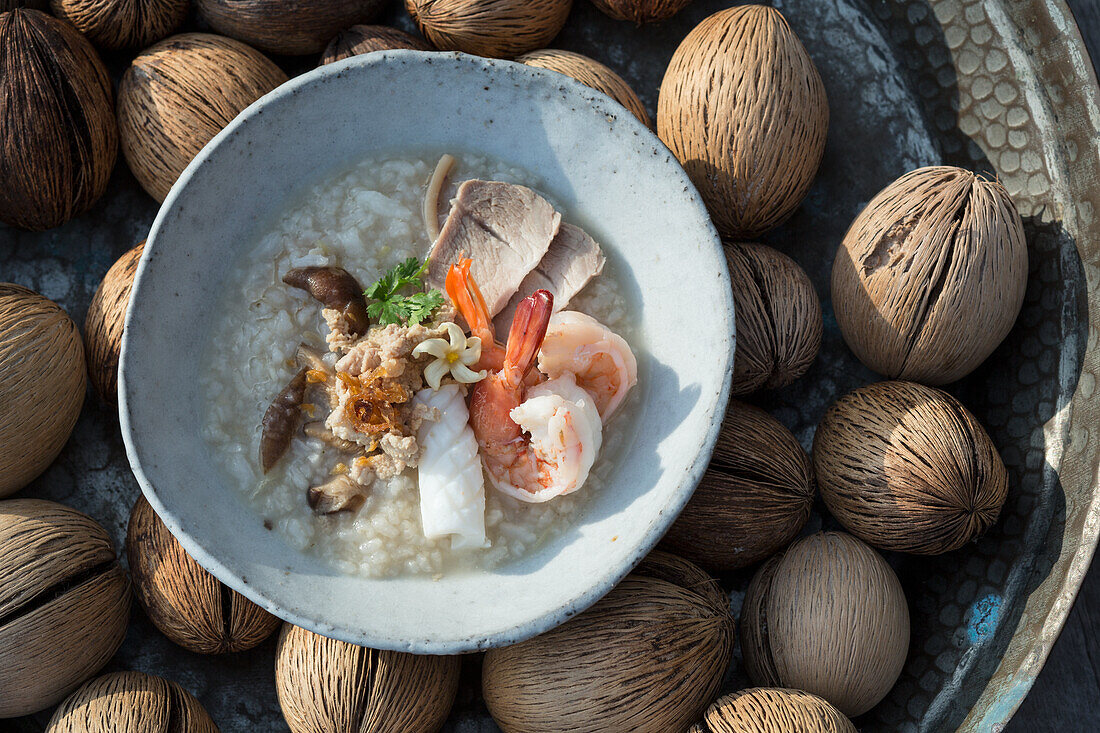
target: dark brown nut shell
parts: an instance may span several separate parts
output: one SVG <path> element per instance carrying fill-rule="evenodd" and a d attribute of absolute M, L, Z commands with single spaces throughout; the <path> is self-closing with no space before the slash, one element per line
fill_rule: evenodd
<path fill-rule="evenodd" d="M 3 417 L 0 421 L 0 498 L 9 495 L 22 488 L 45 470 L 59 454 L 72 432 L 84 402 L 86 382 L 83 346 L 76 326 L 60 306 L 29 289 L 9 283 L 0 283 L 0 376 L 0 401 Z"/>
<path fill-rule="evenodd" d="M 0 221 L 25 229 L 40 230 L 52 228 L 87 210 L 104 193 L 117 156 L 118 131 L 113 112 L 111 81 L 92 45 L 72 25 L 35 10 L 17 9 L 0 15 Z"/>
<path fill-rule="evenodd" d="M 798 533 L 809 519 L 814 495 L 813 474 L 810 459 L 793 434 L 764 410 L 732 400 L 727 411 L 710 465 L 692 497 L 666 535 L 661 546 L 710 569 L 725 571 L 749 566 L 785 547 Z"/>
<path fill-rule="evenodd" d="M 593 4 L 604 13 L 613 19 L 630 21 L 639 24 L 661 21 L 670 18 L 689 4 L 693 0 L 592 0 Z"/>
<path fill-rule="evenodd" d="M 908 382 L 893 381 L 871 384 L 847 394 L 827 410 L 814 438 L 813 458 L 822 496 L 831 513 L 853 534 L 879 548 L 929 556 L 958 549 L 986 531 L 996 521 L 1007 496 L 1008 474 L 996 449 L 982 426 L 955 398 L 939 390 Z"/>
<path fill-rule="evenodd" d="M 86 683 L 70 695 L 55 711 L 46 729 L 46 733 L 218 733 L 218 729 L 200 702 L 190 693 L 177 683 L 160 677 L 131 671 L 106 674 Z"/>
<path fill-rule="evenodd" d="M 683 730 L 699 718 L 718 691 L 734 647 L 734 625 L 726 597 L 703 572 L 681 560 L 658 556 L 645 563 L 587 611 L 551 631 L 511 647 L 490 650 L 485 657 L 483 669 L 483 694 L 490 713 L 505 733 L 540 733 L 581 730 L 591 733 L 663 733 Z"/>
<path fill-rule="evenodd" d="M 546 46 L 563 28 L 574 0 L 404 0 L 407 10 L 423 35 L 438 49 L 464 52 L 489 57 L 510 58 Z"/>
<path fill-rule="evenodd" d="M 111 406 L 117 403 L 117 375 L 124 321 L 135 274 L 145 244 L 144 240 L 138 245 L 121 256 L 109 269 L 97 289 L 89 306 L 84 325 L 84 344 L 89 378 L 100 398 Z"/>
<path fill-rule="evenodd" d="M 50 0 L 51 9 L 55 15 L 68 21 L 99 47 L 112 50 L 142 48 L 168 35 L 182 24 L 188 12 L 188 0 Z"/>
<path fill-rule="evenodd" d="M 970 373 L 992 353 L 1010 331 L 1022 307 L 1028 272 L 1027 246 L 1020 217 L 1004 186 L 954 166 L 926 167 L 904 175 L 877 194 L 853 222 L 837 252 L 832 271 L 832 296 L 837 322 L 849 347 L 864 364 L 885 376 L 935 385 L 950 383 Z"/>
<path fill-rule="evenodd" d="M 357 731 L 361 733 L 433 733 L 441 728 L 452 708 L 459 681 L 460 661 L 458 657 L 419 655 L 367 648 L 320 636 L 296 626 L 285 624 L 280 635 L 276 656 L 276 687 L 283 714 L 292 733 L 322 733 L 328 731 Z"/>
<path fill-rule="evenodd" d="M 127 534 L 127 554 L 138 600 L 155 626 L 173 642 L 193 652 L 204 654 L 215 654 L 248 650 L 263 642 L 277 629 L 279 620 L 240 594 L 224 585 L 189 556 L 142 496 L 138 498 L 131 512 Z"/>
<path fill-rule="evenodd" d="M 384 6 L 386 0 L 195 0 L 200 15 L 216 32 L 247 43 L 263 51 L 276 54 L 300 55 L 320 52 L 338 32 L 354 24 L 367 22 L 375 18 Z"/>
<path fill-rule="evenodd" d="M 849 534 L 825 531 L 800 539 L 783 554 L 762 566 L 749 584 L 743 606 L 741 621 L 745 669 L 754 685 L 800 689 L 823 698 L 848 717 L 855 717 L 872 708 L 888 693 L 899 676 L 907 654 L 910 634 L 909 612 L 902 587 L 892 569 L 877 552 Z"/>
<path fill-rule="evenodd" d="M 49 9 L 49 0 L 0 0 L 0 13 L 23 7 L 45 11 Z"/>
<path fill-rule="evenodd" d="M 287 80 L 286 75 L 269 59 L 243 43 L 211 34 L 187 33 L 170 37 L 139 54 L 122 77 L 119 90 L 118 115 L 122 149 L 131 170 L 146 191 L 160 202 L 164 199 L 181 172 L 200 150 L 243 109 L 261 96 Z"/>
<path fill-rule="evenodd" d="M 798 690 L 775 688 L 750 688 L 720 697 L 708 710 L 703 720 L 691 728 L 690 733 L 858 733 L 850 720 L 820 697 Z"/>
<path fill-rule="evenodd" d="M 54 502 L 31 499 L 0 500 L 0 628 L 0 719 L 21 716 L 40 711 L 56 703 L 104 666 L 123 642 L 128 622 L 131 600 L 130 582 L 117 560 L 107 532 L 89 516 Z"/>
<path fill-rule="evenodd" d="M 644 106 L 632 88 L 613 70 L 600 62 L 578 53 L 555 49 L 542 49 L 521 55 L 515 60 L 529 66 L 551 70 L 570 77 L 613 98 L 648 127 L 651 123 Z"/>
<path fill-rule="evenodd" d="M 730 272 L 736 316 L 736 347 L 731 393 L 741 396 L 762 389 L 777 389 L 787 386 L 805 374 L 819 352 L 823 328 L 820 302 L 808 276 L 791 258 L 769 247 L 756 244 L 726 244 L 725 253 Z"/>
<path fill-rule="evenodd" d="M 354 56 L 383 50 L 400 49 L 430 51 L 434 49 L 425 40 L 396 28 L 380 25 L 355 25 L 338 33 L 328 44 L 322 54 L 319 64 L 323 65 Z"/>
<path fill-rule="evenodd" d="M 771 7 L 744 5 L 723 10 L 707 18 L 691 31 L 675 52 L 661 84 L 656 127 L 661 138 L 681 162 L 703 198 L 721 235 L 734 240 L 750 239 L 779 225 L 793 213 L 809 190 L 823 155 L 829 118 L 825 89 L 810 57 L 781 14 Z"/>

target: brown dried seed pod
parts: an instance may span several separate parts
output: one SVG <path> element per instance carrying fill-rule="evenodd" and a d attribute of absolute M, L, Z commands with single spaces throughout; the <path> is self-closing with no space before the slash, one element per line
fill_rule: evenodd
<path fill-rule="evenodd" d="M 124 321 L 135 274 L 145 244 L 144 240 L 121 256 L 109 269 L 97 289 L 89 306 L 84 325 L 84 344 L 89 378 L 101 399 L 112 405 L 117 403 L 117 372 Z"/>
<path fill-rule="evenodd" d="M 490 712 L 505 733 L 545 733 L 563 731 L 657 733 L 684 729 L 700 716 L 717 693 L 733 651 L 734 625 L 725 595 L 714 581 L 685 561 L 656 553 L 590 609 L 551 631 L 511 647 L 490 650 L 485 657 L 483 671 L 483 695 Z"/>
<path fill-rule="evenodd" d="M 886 376 L 937 385 L 956 381 L 972 371 L 991 354 L 1012 328 L 1023 304 L 1028 272 L 1027 246 L 1020 217 L 1004 187 L 958 167 L 926 167 L 904 175 L 877 194 L 851 225 L 833 262 L 832 293 L 837 322 L 849 347 L 865 365 Z"/>
<path fill-rule="evenodd" d="M 55 15 L 70 22 L 96 45 L 106 49 L 142 48 L 168 35 L 182 23 L 187 14 L 189 0 L 50 0 L 51 9 Z"/>
<path fill-rule="evenodd" d="M 953 397 L 941 391 L 913 383 L 896 381 L 875 383 L 849 393 L 830 407 L 818 428 L 813 445 L 813 461 L 824 500 L 833 515 L 853 534 L 881 549 L 929 555 L 956 550 L 986 531 L 996 521 L 1007 494 L 1007 471 L 990 438 L 974 417 Z"/>
<path fill-rule="evenodd" d="M 292 733 L 324 733 L 335 730 L 363 733 L 433 733 L 441 728 L 451 710 L 458 685 L 460 662 L 458 657 L 419 655 L 366 648 L 321 636 L 286 623 L 280 635 L 276 655 L 276 687 L 282 711 Z"/>
<path fill-rule="evenodd" d="M 123 152 L 132 171 L 145 190 L 160 202 L 164 199 L 181 172 L 200 150 L 243 109 L 261 96 L 287 80 L 286 75 L 261 53 L 238 41 L 209 34 L 189 33 L 173 36 L 149 48 L 136 57 L 123 76 L 119 89 L 118 114 Z"/>
<path fill-rule="evenodd" d="M 0 497 L 9 495 L 22 488 L 45 470 L 58 455 L 68 439 L 79 416 L 85 394 L 84 351 L 77 327 L 61 307 L 31 290 L 11 283 L 0 283 L 0 376 L 0 403 L 3 407 L 3 417 L 0 421 Z"/>
<path fill-rule="evenodd" d="M 354 24 L 368 22 L 378 15 L 387 0 L 195 0 L 200 14 L 216 32 L 244 42 L 269 53 L 296 55 L 319 53 L 336 33 Z"/>
<path fill-rule="evenodd" d="M 691 728 L 690 733 L 792 733 L 858 733 L 851 721 L 827 702 L 816 696 L 799 690 L 776 688 L 750 688 L 720 697 L 708 710 L 703 720 Z"/>
<path fill-rule="evenodd" d="M 809 519 L 814 495 L 811 461 L 794 435 L 764 410 L 732 400 L 727 411 L 710 465 L 694 494 L 664 538 L 662 546 L 708 568 L 724 571 L 750 566 L 789 544 Z"/>
<path fill-rule="evenodd" d="M 172 641 L 193 652 L 207 654 L 243 651 L 253 648 L 269 637 L 279 625 L 280 620 L 221 583 L 190 557 L 161 521 L 144 497 L 140 496 L 132 509 L 127 534 L 127 553 L 137 597 L 153 624 Z"/>
<path fill-rule="evenodd" d="M 0 0 L 0 13 L 5 12 L 22 7 L 40 10 L 47 10 L 49 6 L 49 0 Z"/>
<path fill-rule="evenodd" d="M 572 5 L 572 0 L 405 0 L 407 11 L 426 38 L 438 49 L 460 51 L 490 57 L 511 58 L 547 45 L 562 30 Z"/>
<path fill-rule="evenodd" d="M 650 120 L 644 106 L 631 87 L 616 73 L 605 65 L 579 53 L 555 49 L 543 49 L 520 55 L 516 60 L 529 66 L 551 70 L 570 77 L 613 98 L 640 120 L 645 125 L 650 126 Z"/>
<path fill-rule="evenodd" d="M 423 39 L 392 27 L 380 25 L 356 25 L 340 32 L 329 42 L 322 54 L 319 65 L 324 65 L 350 57 L 382 50 L 401 49 L 431 51 L 432 47 Z"/>
<path fill-rule="evenodd" d="M 105 191 L 117 155 L 118 132 L 113 113 L 111 82 L 106 70 L 90 43 L 70 24 L 35 10 L 17 8 L 0 16 L 0 221 L 32 230 L 49 229 L 88 209 Z"/>
<path fill-rule="evenodd" d="M 89 681 L 75 691 L 56 709 L 46 729 L 46 733 L 190 733 L 217 733 L 218 729 L 200 702 L 190 693 L 178 684 L 160 677 L 136 672 L 115 672 Z"/>
<path fill-rule="evenodd" d="M 745 669 L 754 684 L 798 689 L 820 696 L 850 718 L 871 709 L 888 693 L 899 676 L 906 657 L 910 633 L 909 615 L 904 592 L 895 574 L 882 557 L 858 539 L 844 533 L 826 532 L 807 536 L 759 569 L 747 589 L 741 620 Z"/>
<path fill-rule="evenodd" d="M 592 0 L 593 4 L 604 13 L 614 19 L 631 21 L 638 24 L 660 21 L 670 18 L 689 4 L 692 0 Z"/>
<path fill-rule="evenodd" d="M 32 714 L 56 703 L 102 667 L 122 644 L 128 622 L 131 597 L 129 580 L 117 561 L 107 532 L 94 520 L 75 510 L 53 502 L 31 499 L 0 500 L 0 626 L 0 719 Z"/>
<path fill-rule="evenodd" d="M 824 87 L 810 57 L 781 14 L 770 7 L 747 5 L 726 9 L 707 18 L 688 34 L 673 56 L 663 79 L 659 95 L 657 128 L 659 135 L 681 162 L 706 203 L 718 230 L 729 239 L 749 239 L 779 225 L 793 213 L 809 190 L 823 155 L 829 116 Z"/>
<path fill-rule="evenodd" d="M 821 305 L 809 277 L 791 258 L 769 247 L 755 244 L 728 244 L 725 248 L 735 303 L 737 344 L 731 392 L 736 395 L 748 394 L 759 389 L 777 389 L 787 386 L 803 375 L 814 361 L 820 348 L 823 326 Z"/>

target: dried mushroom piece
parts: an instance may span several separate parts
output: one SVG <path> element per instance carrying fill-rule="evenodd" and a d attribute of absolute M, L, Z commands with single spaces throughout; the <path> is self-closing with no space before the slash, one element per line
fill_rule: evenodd
<path fill-rule="evenodd" d="M 719 698 L 708 710 L 702 721 L 691 728 L 689 733 L 802 733 L 858 733 L 849 719 L 820 697 L 799 690 L 758 687 L 739 691 Z"/>
<path fill-rule="evenodd" d="M 88 682 L 75 691 L 56 709 L 44 733 L 218 733 L 217 727 L 199 701 L 179 684 L 159 677 L 138 672 L 118 672 L 107 674 Z"/>
<path fill-rule="evenodd" d="M 307 501 L 310 507 L 316 514 L 329 515 L 344 512 L 356 512 L 363 504 L 366 497 L 364 487 L 346 475 L 341 474 L 322 484 L 309 488 L 307 492 Z"/>
<path fill-rule="evenodd" d="M 891 381 L 868 385 L 847 394 L 830 407 L 814 435 L 813 460 L 823 498 L 830 511 L 847 530 L 878 548 L 932 556 L 958 549 L 988 530 L 996 521 L 1007 496 L 1008 474 L 994 444 L 977 420 L 955 398 L 939 390 L 909 382 Z"/>
<path fill-rule="evenodd" d="M 749 566 L 785 547 L 798 533 L 809 519 L 814 497 L 813 471 L 810 459 L 793 434 L 767 412 L 731 399 L 711 462 L 697 489 L 662 541 L 662 546 L 708 568 L 725 571 Z"/>
<path fill-rule="evenodd" d="M 292 286 L 306 291 L 326 308 L 339 311 L 350 326 L 349 335 L 354 338 L 363 335 L 369 327 L 370 323 L 363 289 L 355 278 L 343 268 L 330 266 L 322 267 L 293 268 L 284 275 L 283 282 Z"/>
<path fill-rule="evenodd" d="M 459 657 L 419 655 L 367 648 L 321 636 L 286 623 L 281 633 L 276 653 L 276 688 L 283 714 L 292 733 L 317 733 L 321 731 L 357 731 L 361 733 L 433 733 L 441 728 L 451 709 L 458 686 L 460 665 Z"/>
<path fill-rule="evenodd" d="M 439 50 L 458 51 L 489 57 L 511 58 L 532 50 L 546 46 L 563 28 L 574 0 L 405 0 L 406 9 L 425 37 Z"/>
<path fill-rule="evenodd" d="M 262 418 L 262 431 L 260 445 L 261 465 L 264 473 L 268 472 L 288 450 L 301 421 L 302 407 L 308 385 L 306 368 L 301 368 L 286 386 L 275 397 Z"/>
<path fill-rule="evenodd" d="M 161 521 L 144 497 L 139 497 L 131 512 L 127 534 L 127 553 L 138 599 L 155 626 L 173 642 L 193 652 L 207 654 L 243 651 L 255 647 L 272 634 L 280 623 L 278 619 L 220 582 L 190 557 Z"/>
<path fill-rule="evenodd" d="M 642 565 L 590 609 L 549 632 L 510 647 L 489 650 L 485 656 L 482 681 L 483 694 L 491 715 L 506 733 L 576 730 L 599 732 L 665 733 L 684 730 L 699 718 L 718 692 L 734 648 L 734 623 L 725 594 L 702 571 L 683 560 L 654 552 Z"/>
<path fill-rule="evenodd" d="M 0 719 L 28 715 L 55 704 L 106 664 L 124 640 L 132 600 L 129 580 L 118 562 L 106 530 L 85 514 L 53 502 L 34 499 L 13 499 L 0 502 L 0 630 Z"/>

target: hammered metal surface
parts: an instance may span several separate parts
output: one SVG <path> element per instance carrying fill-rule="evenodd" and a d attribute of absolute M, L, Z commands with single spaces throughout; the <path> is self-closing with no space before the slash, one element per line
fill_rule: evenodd
<path fill-rule="evenodd" d="M 1100 271 L 1100 175 L 1098 90 L 1073 19 L 1058 0 L 781 0 L 774 3 L 788 18 L 822 73 L 830 103 L 831 125 L 822 171 L 801 210 L 765 241 L 789 254 L 810 273 L 824 305 L 826 324 L 821 356 L 805 377 L 786 391 L 754 400 L 789 426 L 808 449 L 819 417 L 838 395 L 876 378 L 847 352 L 832 315 L 827 282 L 833 254 L 850 220 L 880 188 L 915 166 L 944 162 L 992 173 L 1005 184 L 1025 219 L 1031 258 L 1028 291 L 1019 322 L 1004 344 L 976 373 L 950 388 L 988 427 L 1011 473 L 1010 495 L 1001 520 L 987 536 L 958 552 L 932 559 L 889 555 L 906 589 L 914 622 L 912 647 L 902 678 L 887 700 L 856 722 L 863 731 L 1000 731 L 1030 687 L 1065 619 L 1096 545 L 1100 503 L 1094 491 L 1100 447 L 1096 416 L 1097 329 Z M 91 213 L 53 231 L 33 234 L 0 228 L 0 279 L 28 285 L 63 304 L 80 323 L 98 281 L 116 257 L 144 238 L 156 210 L 120 162 L 107 196 Z M 111 669 L 135 669 L 167 675 L 197 694 L 224 731 L 285 731 L 273 688 L 273 640 L 251 653 L 211 658 L 174 648 L 139 612 Z M 138 491 L 125 459 L 114 414 L 90 396 L 73 438 L 57 463 L 22 495 L 47 497 L 76 506 L 102 521 L 121 544 L 129 509 Z M 698 0 L 667 23 L 639 28 L 607 19 L 584 0 L 578 0 L 565 31 L 554 45 L 594 56 L 623 74 L 652 114 L 663 70 L 679 41 L 699 20 L 730 2 Z M 480 658 L 464 660 L 463 683 L 447 732 L 497 732 L 478 696 Z M 736 613 L 750 574 L 723 577 Z M 49 712 L 14 722 L 17 731 L 41 731 Z M 806 531 L 836 526 L 820 506 Z M 726 683 L 730 690 L 744 684 L 738 653 Z M 395 3 L 385 20 L 410 30 L 408 19 Z M 282 60 L 291 73 L 309 69 L 309 60 Z M 117 77 L 127 58 L 107 58 Z"/>

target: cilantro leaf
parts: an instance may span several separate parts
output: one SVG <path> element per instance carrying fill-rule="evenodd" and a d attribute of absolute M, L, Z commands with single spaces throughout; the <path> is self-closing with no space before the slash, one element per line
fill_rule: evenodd
<path fill-rule="evenodd" d="M 398 294 L 405 288 L 423 288 L 422 277 L 428 266 L 427 260 L 423 264 L 416 257 L 410 257 L 387 272 L 376 282 L 364 291 L 364 295 L 371 300 L 367 307 L 368 315 L 382 325 L 407 323 L 411 325 L 415 325 L 428 318 L 435 309 L 444 303 L 442 295 L 437 289 L 426 292 L 418 292 L 408 296 Z"/>

